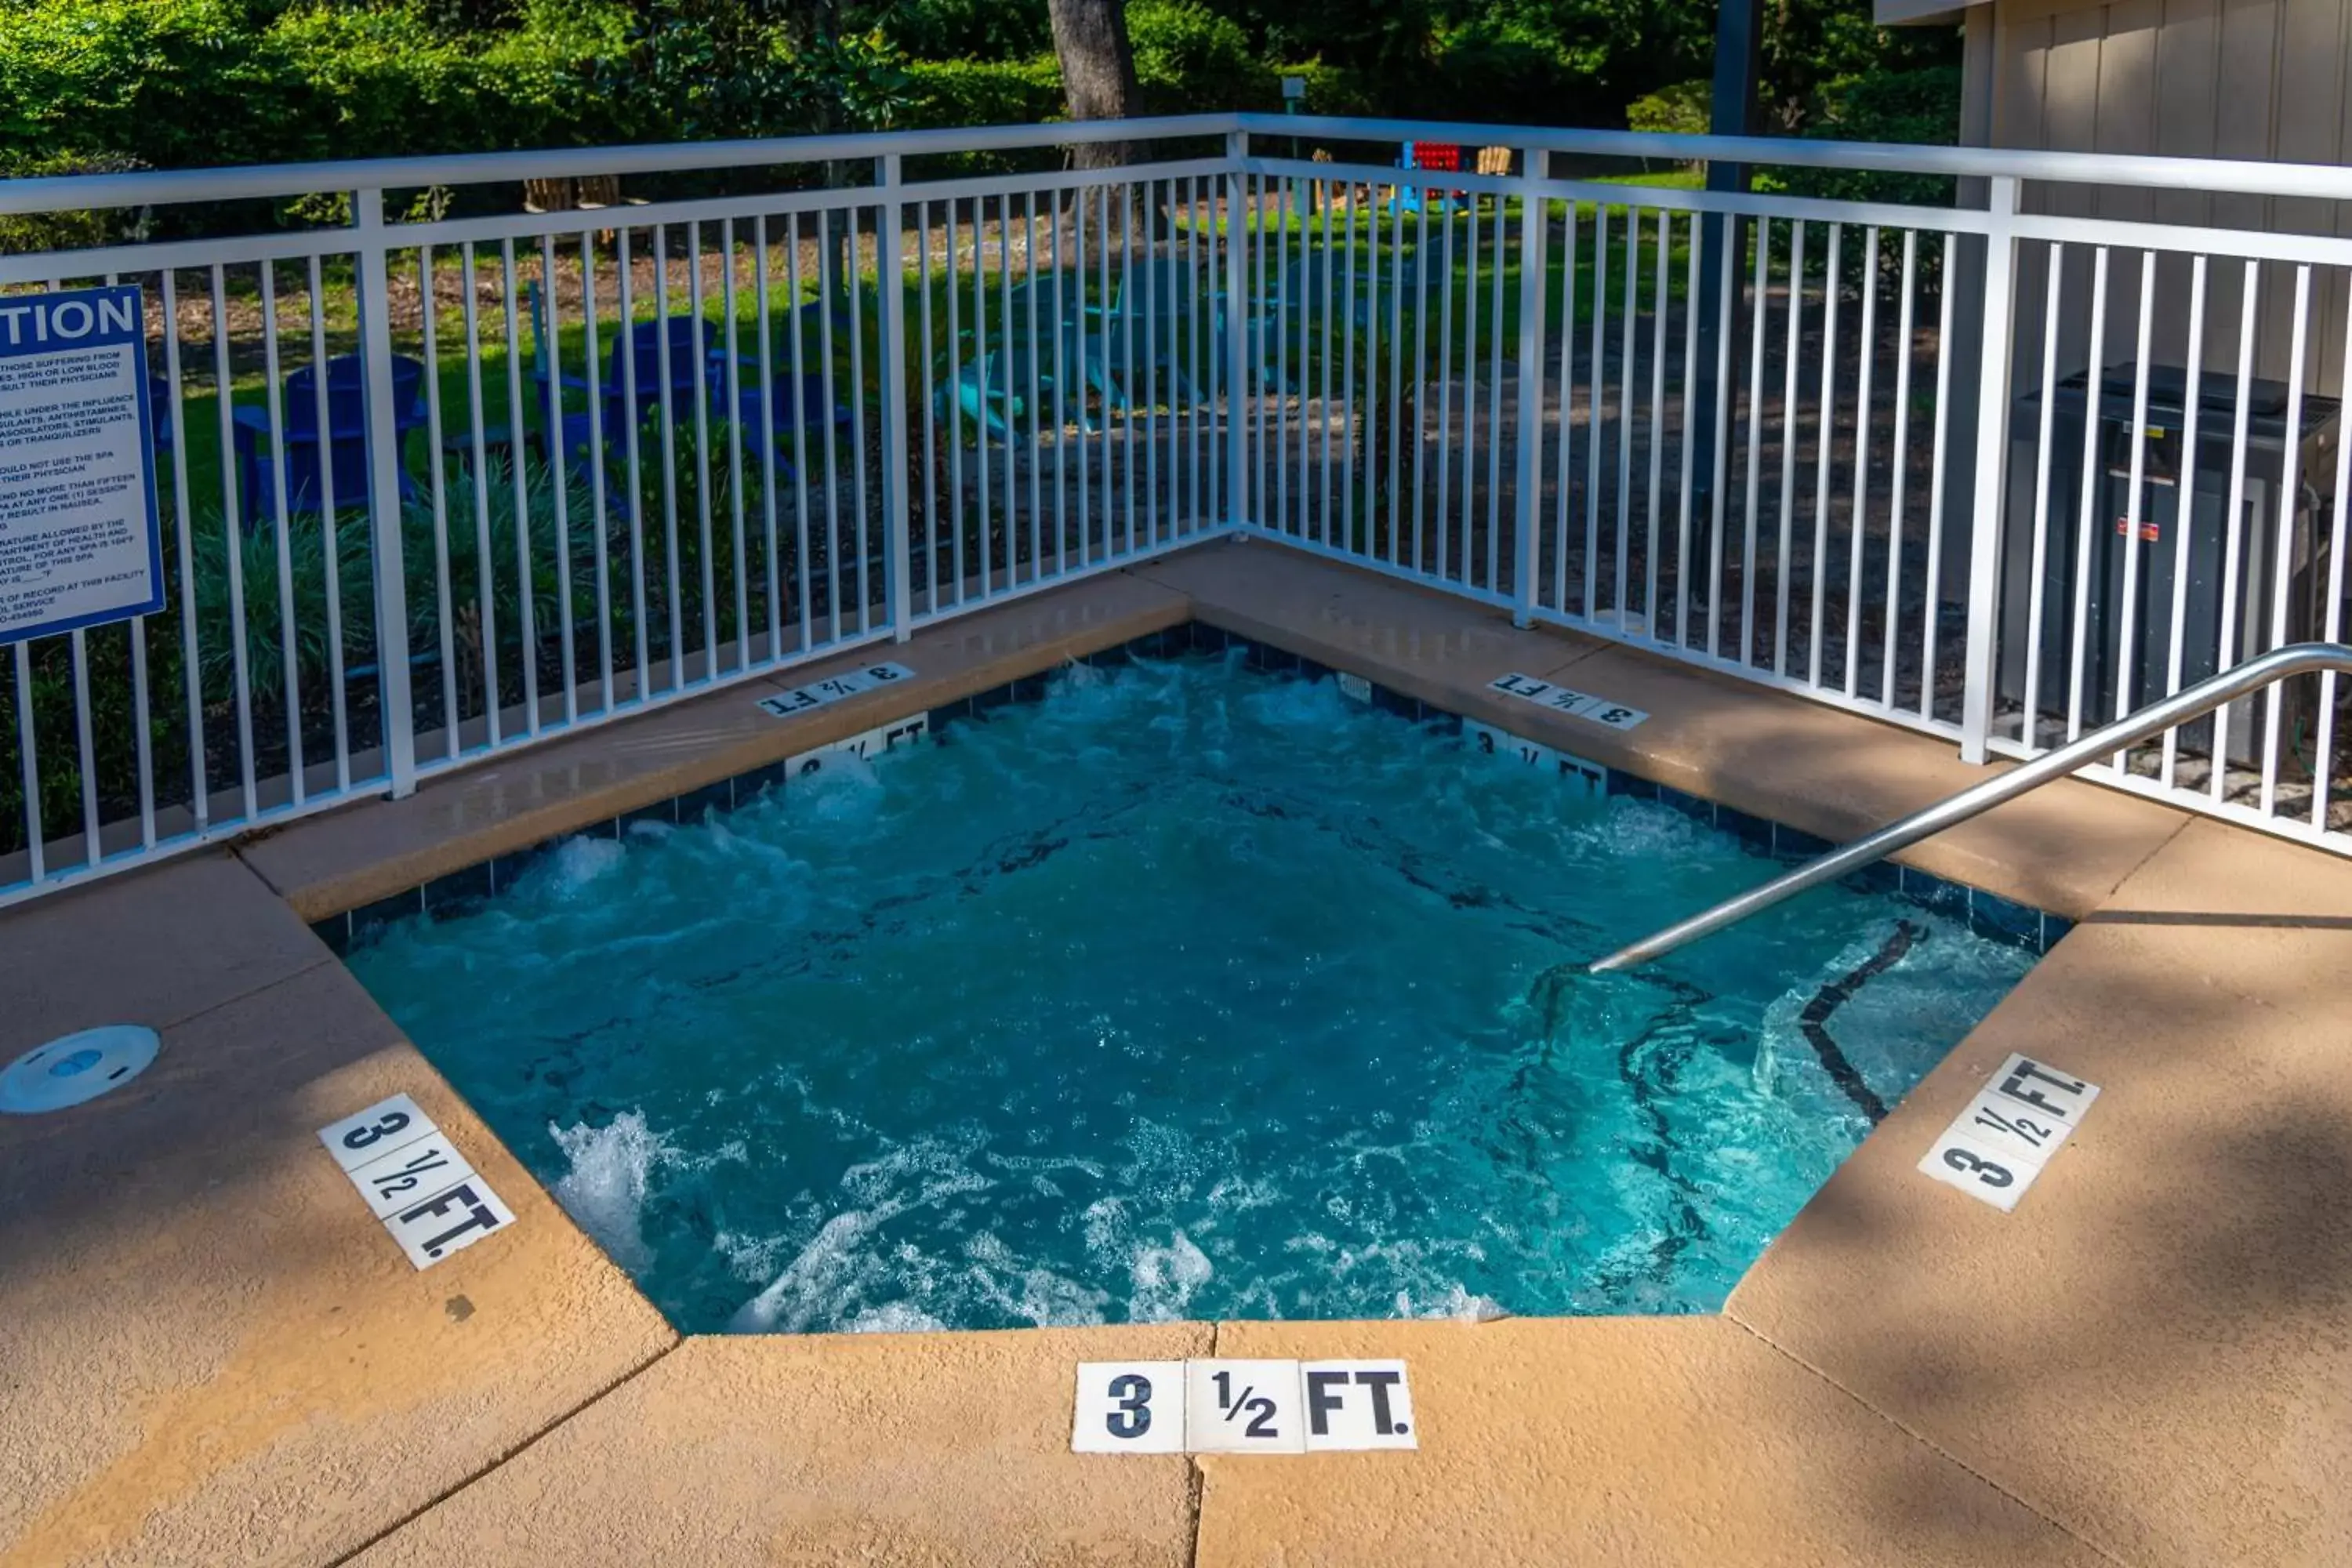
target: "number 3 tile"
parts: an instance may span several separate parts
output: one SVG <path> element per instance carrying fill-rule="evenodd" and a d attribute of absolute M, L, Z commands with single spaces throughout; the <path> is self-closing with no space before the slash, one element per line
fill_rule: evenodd
<path fill-rule="evenodd" d="M 1973 1196 L 2006 1213 L 2013 1211 L 2025 1189 L 2039 1173 L 2038 1167 L 2017 1162 L 1994 1147 L 1953 1129 L 1947 1129 L 1918 1164 L 1919 1172 Z"/>
<path fill-rule="evenodd" d="M 1082 1363 L 1078 1364 L 1072 1444 L 1074 1453 L 1181 1454 L 1185 1447 L 1186 1364 L 1180 1360 L 1124 1363 Z"/>
<path fill-rule="evenodd" d="M 436 1125 L 407 1094 L 397 1094 L 320 1130 L 319 1137 L 346 1174 L 375 1162 L 406 1143 L 437 1131 Z"/>

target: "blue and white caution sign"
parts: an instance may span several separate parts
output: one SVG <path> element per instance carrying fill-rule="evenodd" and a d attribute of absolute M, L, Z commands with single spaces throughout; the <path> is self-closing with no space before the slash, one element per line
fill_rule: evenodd
<path fill-rule="evenodd" d="M 155 410 L 150 405 L 142 294 L 134 285 L 0 297 L 0 645 L 155 612 L 163 606 L 161 540 L 153 468 Z"/>

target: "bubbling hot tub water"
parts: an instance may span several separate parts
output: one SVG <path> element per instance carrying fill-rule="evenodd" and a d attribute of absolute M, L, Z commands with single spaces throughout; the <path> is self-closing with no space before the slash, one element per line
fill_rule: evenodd
<path fill-rule="evenodd" d="M 1895 898 L 1828 889 L 1642 972 L 1560 984 L 1560 970 L 1763 878 L 1769 862 L 1664 805 L 1573 794 L 1558 780 L 1345 699 L 1334 683 L 1252 674 L 1226 658 L 1195 658 L 1067 673 L 1042 702 L 948 726 L 940 744 L 828 768 L 707 825 L 564 843 L 492 903 L 459 919 L 408 921 L 349 960 L 367 986 L 566 1207 L 683 1331 L 908 1330 L 1213 1318 L 1445 1316 L 1709 1310 L 1870 1126 L 1805 1029 L 1807 1002 L 1908 933 L 1822 1026 L 1871 1101 L 1895 1102 L 2020 978 L 2032 958 Z"/>

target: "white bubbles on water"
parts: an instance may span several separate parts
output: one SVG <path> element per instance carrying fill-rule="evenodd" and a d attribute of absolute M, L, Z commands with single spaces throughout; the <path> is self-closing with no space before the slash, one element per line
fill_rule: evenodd
<path fill-rule="evenodd" d="M 949 1327 L 939 1319 L 906 1302 L 892 1302 L 859 1312 L 845 1326 L 845 1331 L 859 1333 L 898 1333 L 940 1331 Z"/>
<path fill-rule="evenodd" d="M 1511 1315 L 1491 1298 L 1468 1292 L 1460 1283 L 1450 1283 L 1433 1298 L 1425 1293 L 1418 1300 L 1411 1290 L 1399 1290 L 1394 1298 L 1395 1312 L 1401 1318 L 1477 1323 L 1497 1321 Z"/>
<path fill-rule="evenodd" d="M 1095 1202 L 1083 1211 L 1081 1217 L 1085 1243 L 1090 1253 L 1100 1255 L 1111 1251 L 1124 1244 L 1129 1224 L 1125 1205 L 1118 1197 L 1105 1197 Z"/>
<path fill-rule="evenodd" d="M 1211 1259 L 1180 1229 L 1167 1247 L 1144 1247 L 1135 1250 L 1129 1266 L 1133 1290 L 1129 1302 L 1129 1320 L 1137 1322 L 1173 1321 L 1183 1318 L 1196 1291 L 1214 1275 Z"/>
<path fill-rule="evenodd" d="M 560 899 L 575 897 L 623 864 L 627 851 L 619 841 L 606 838 L 575 837 L 562 841 L 549 857 L 546 871 L 548 889 Z"/>
<path fill-rule="evenodd" d="M 740 1308 L 728 1326 L 733 1332 L 810 1331 L 828 1328 L 833 1314 L 869 1261 L 858 1256 L 866 1237 L 888 1215 L 853 1210 L 834 1215 L 771 1284 Z"/>
<path fill-rule="evenodd" d="M 1255 721 L 1295 734 L 1300 731 L 1336 731 L 1360 711 L 1341 696 L 1334 680 L 1286 681 L 1250 692 L 1244 701 L 1244 710 Z"/>
<path fill-rule="evenodd" d="M 644 1268 L 652 1259 L 641 1230 L 644 1205 L 655 1168 L 675 1159 L 664 1136 L 649 1128 L 642 1112 L 628 1110 L 601 1129 L 583 1122 L 566 1128 L 551 1125 L 549 1131 L 570 1163 L 568 1172 L 554 1184 L 553 1195 L 578 1224 L 625 1268 Z"/>

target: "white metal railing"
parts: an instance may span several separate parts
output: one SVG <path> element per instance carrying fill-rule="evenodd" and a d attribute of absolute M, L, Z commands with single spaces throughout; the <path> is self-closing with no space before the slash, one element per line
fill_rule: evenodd
<path fill-rule="evenodd" d="M 157 451 L 171 594 L 163 614 L 10 647 L 0 682 L 0 902 L 372 793 L 404 793 L 434 772 L 1239 529 L 1952 739 L 1970 757 L 2032 754 L 2284 642 L 2341 637 L 2347 475 L 2335 420 L 2352 335 L 2352 239 L 2063 214 L 2082 187 L 2352 199 L 2352 169 L 1227 114 L 1180 119 L 0 182 L 0 214 L 346 195 L 349 226 L 0 257 L 0 289 L 140 282 L 168 420 Z M 2341 849 L 2351 844 L 2332 675 L 2305 679 L 2113 759 L 2107 782 Z M 1611 156 L 1981 181 L 1980 205 L 1622 185 L 1584 173 Z M 613 209 L 395 220 L 386 193 L 592 173 L 697 177 L 742 188 Z M 924 161 L 978 151 L 1031 155 L 1108 141 L 1138 150 L 1125 167 L 936 177 Z M 1509 147 L 1510 174 L 1398 168 L 1402 144 Z M 1297 160 L 1292 138 L 1315 138 L 1342 161 Z"/>

